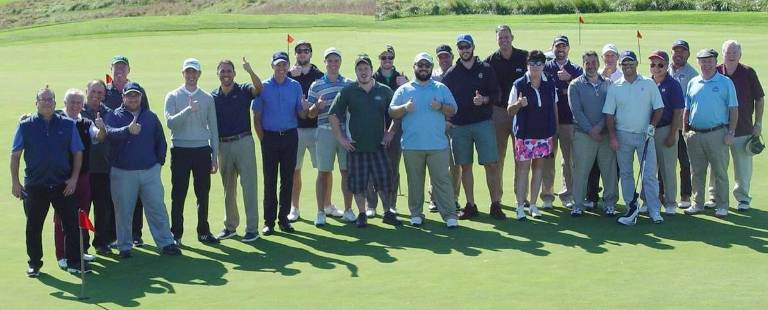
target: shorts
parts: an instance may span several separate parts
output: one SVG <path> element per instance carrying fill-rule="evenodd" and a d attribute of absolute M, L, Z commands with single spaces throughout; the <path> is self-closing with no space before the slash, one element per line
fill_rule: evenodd
<path fill-rule="evenodd" d="M 318 128 L 316 132 L 316 168 L 322 172 L 330 172 L 334 170 L 335 159 L 338 158 L 340 170 L 348 170 L 347 159 L 347 151 L 337 140 L 332 130 L 322 128 Z"/>
<path fill-rule="evenodd" d="M 474 155 L 473 148 L 473 143 L 478 153 L 478 160 L 481 165 L 491 164 L 498 161 L 498 147 L 496 143 L 496 135 L 494 123 L 490 120 L 480 122 L 466 125 L 457 126 L 449 129 L 449 135 L 451 142 L 451 148 L 456 165 L 465 165 L 472 164 Z"/>

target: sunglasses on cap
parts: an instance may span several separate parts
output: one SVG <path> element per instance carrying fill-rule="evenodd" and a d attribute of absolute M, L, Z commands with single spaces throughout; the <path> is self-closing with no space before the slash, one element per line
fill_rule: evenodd
<path fill-rule="evenodd" d="M 380 56 L 379 59 L 382 60 L 394 60 L 394 56 Z"/>

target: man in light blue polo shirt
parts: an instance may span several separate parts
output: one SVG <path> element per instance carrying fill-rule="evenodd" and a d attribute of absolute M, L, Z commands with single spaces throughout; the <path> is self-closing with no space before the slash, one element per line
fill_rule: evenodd
<path fill-rule="evenodd" d="M 729 163 L 729 147 L 734 141 L 734 136 L 738 121 L 738 103 L 734 83 L 729 79 L 716 71 L 718 53 L 713 49 L 703 49 L 696 54 L 702 74 L 691 80 L 687 86 L 684 116 L 685 135 L 691 166 L 693 204 L 685 210 L 685 214 L 695 214 L 704 210 L 704 201 L 706 196 L 705 185 L 707 170 L 710 165 L 715 178 L 715 199 L 717 203 L 715 216 L 724 217 L 728 215 L 729 192 L 729 183 L 727 171 Z"/>
<path fill-rule="evenodd" d="M 606 101 L 602 111 L 606 114 L 606 124 L 609 133 L 611 148 L 617 151 L 617 160 L 619 165 L 622 194 L 628 209 L 626 215 L 619 219 L 619 223 L 626 225 L 633 225 L 636 221 L 639 211 L 636 201 L 632 204 L 635 191 L 635 185 L 633 167 L 633 157 L 635 152 L 640 161 L 645 153 L 644 164 L 641 164 L 642 174 L 642 189 L 646 197 L 650 216 L 654 223 L 662 223 L 663 219 L 660 214 L 661 204 L 658 195 L 657 165 L 656 160 L 655 143 L 647 143 L 654 136 L 656 124 L 661 120 L 664 105 L 659 89 L 653 80 L 637 74 L 637 58 L 634 52 L 628 50 L 621 53 L 619 61 L 624 75 L 608 88 Z"/>
<path fill-rule="evenodd" d="M 409 193 L 408 194 L 412 225 L 419 226 L 423 223 L 424 217 L 423 213 L 425 168 L 429 169 L 430 178 L 439 211 L 449 228 L 454 228 L 458 226 L 455 208 L 451 203 L 454 194 L 450 174 L 447 168 L 449 164 L 450 156 L 449 144 L 445 132 L 445 118 L 454 114 L 457 109 L 457 105 L 449 89 L 443 84 L 431 79 L 433 63 L 432 57 L 426 53 L 420 53 L 414 59 L 414 75 L 417 79 L 403 85 L 394 93 L 389 112 L 394 119 L 402 119 L 403 136 L 401 140 L 407 176 Z"/>

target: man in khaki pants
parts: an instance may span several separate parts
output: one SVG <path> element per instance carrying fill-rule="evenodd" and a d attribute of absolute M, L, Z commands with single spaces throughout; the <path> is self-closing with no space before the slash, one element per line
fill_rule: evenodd
<path fill-rule="evenodd" d="M 239 84 L 234 82 L 235 70 L 233 62 L 229 60 L 221 60 L 217 67 L 217 74 L 221 83 L 220 87 L 211 93 L 215 101 L 220 146 L 219 155 L 219 163 L 224 189 L 225 211 L 224 228 L 216 237 L 220 239 L 226 239 L 236 235 L 236 229 L 239 224 L 239 214 L 237 208 L 237 179 L 239 175 L 245 208 L 246 218 L 245 234 L 240 241 L 247 242 L 253 241 L 259 238 L 258 227 L 257 174 L 256 170 L 255 145 L 252 135 L 249 109 L 252 99 L 261 93 L 262 85 L 260 78 L 256 75 L 247 61 L 243 57 L 243 68 L 250 76 L 253 84 Z"/>
<path fill-rule="evenodd" d="M 717 204 L 716 217 L 725 217 L 728 213 L 728 176 L 727 172 L 729 159 L 728 148 L 734 141 L 734 136 L 738 121 L 738 104 L 735 87 L 732 81 L 716 71 L 718 53 L 713 49 L 703 49 L 697 53 L 698 62 L 702 73 L 690 81 L 687 88 L 686 103 L 684 118 L 686 132 L 685 137 L 691 164 L 693 195 L 693 205 L 685 210 L 685 214 L 695 214 L 704 210 L 704 202 L 706 194 L 705 183 L 708 166 L 712 166 L 712 173 L 715 177 L 715 197 Z"/>

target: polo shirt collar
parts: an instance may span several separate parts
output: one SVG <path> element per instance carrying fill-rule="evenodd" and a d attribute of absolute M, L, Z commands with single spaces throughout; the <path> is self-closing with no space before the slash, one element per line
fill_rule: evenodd
<path fill-rule="evenodd" d="M 332 83 L 339 83 L 344 81 L 346 79 L 340 74 L 338 74 L 337 77 L 336 81 L 331 81 L 328 74 L 324 74 L 322 78 L 325 82 Z"/>
<path fill-rule="evenodd" d="M 421 85 L 417 79 L 415 79 L 409 82 L 412 86 L 413 87 L 430 87 L 434 85 L 435 83 L 436 82 L 432 79 L 428 79 L 425 84 Z"/>
<path fill-rule="evenodd" d="M 525 76 L 526 80 L 525 78 L 526 83 L 530 84 L 530 72 L 528 71 L 526 71 Z M 548 80 L 545 74 L 542 71 L 541 77 L 542 81 L 547 82 Z"/>
<path fill-rule="evenodd" d="M 618 80 L 615 82 L 618 84 L 633 84 L 641 80 L 645 79 L 645 77 L 640 74 L 637 74 L 637 76 L 634 82 L 628 82 L 622 74 L 622 77 Z"/>
<path fill-rule="evenodd" d="M 283 85 L 289 82 L 290 77 L 286 76 L 282 83 L 279 83 L 276 78 L 272 75 L 269 80 L 270 83 L 276 85 Z"/>
<path fill-rule="evenodd" d="M 586 75 L 586 71 L 585 73 L 578 77 L 577 80 L 579 82 L 584 83 L 591 84 L 591 83 Z M 601 74 L 597 74 L 598 79 L 598 83 L 602 83 L 606 81 L 606 80 Z"/>
<path fill-rule="evenodd" d="M 230 92 L 231 93 L 226 94 L 226 95 L 230 95 L 231 94 L 235 91 L 240 89 L 240 84 L 237 83 L 233 81 L 232 88 Z M 221 84 L 214 92 L 215 94 L 220 95 L 225 95 L 223 92 L 222 89 Z"/>

